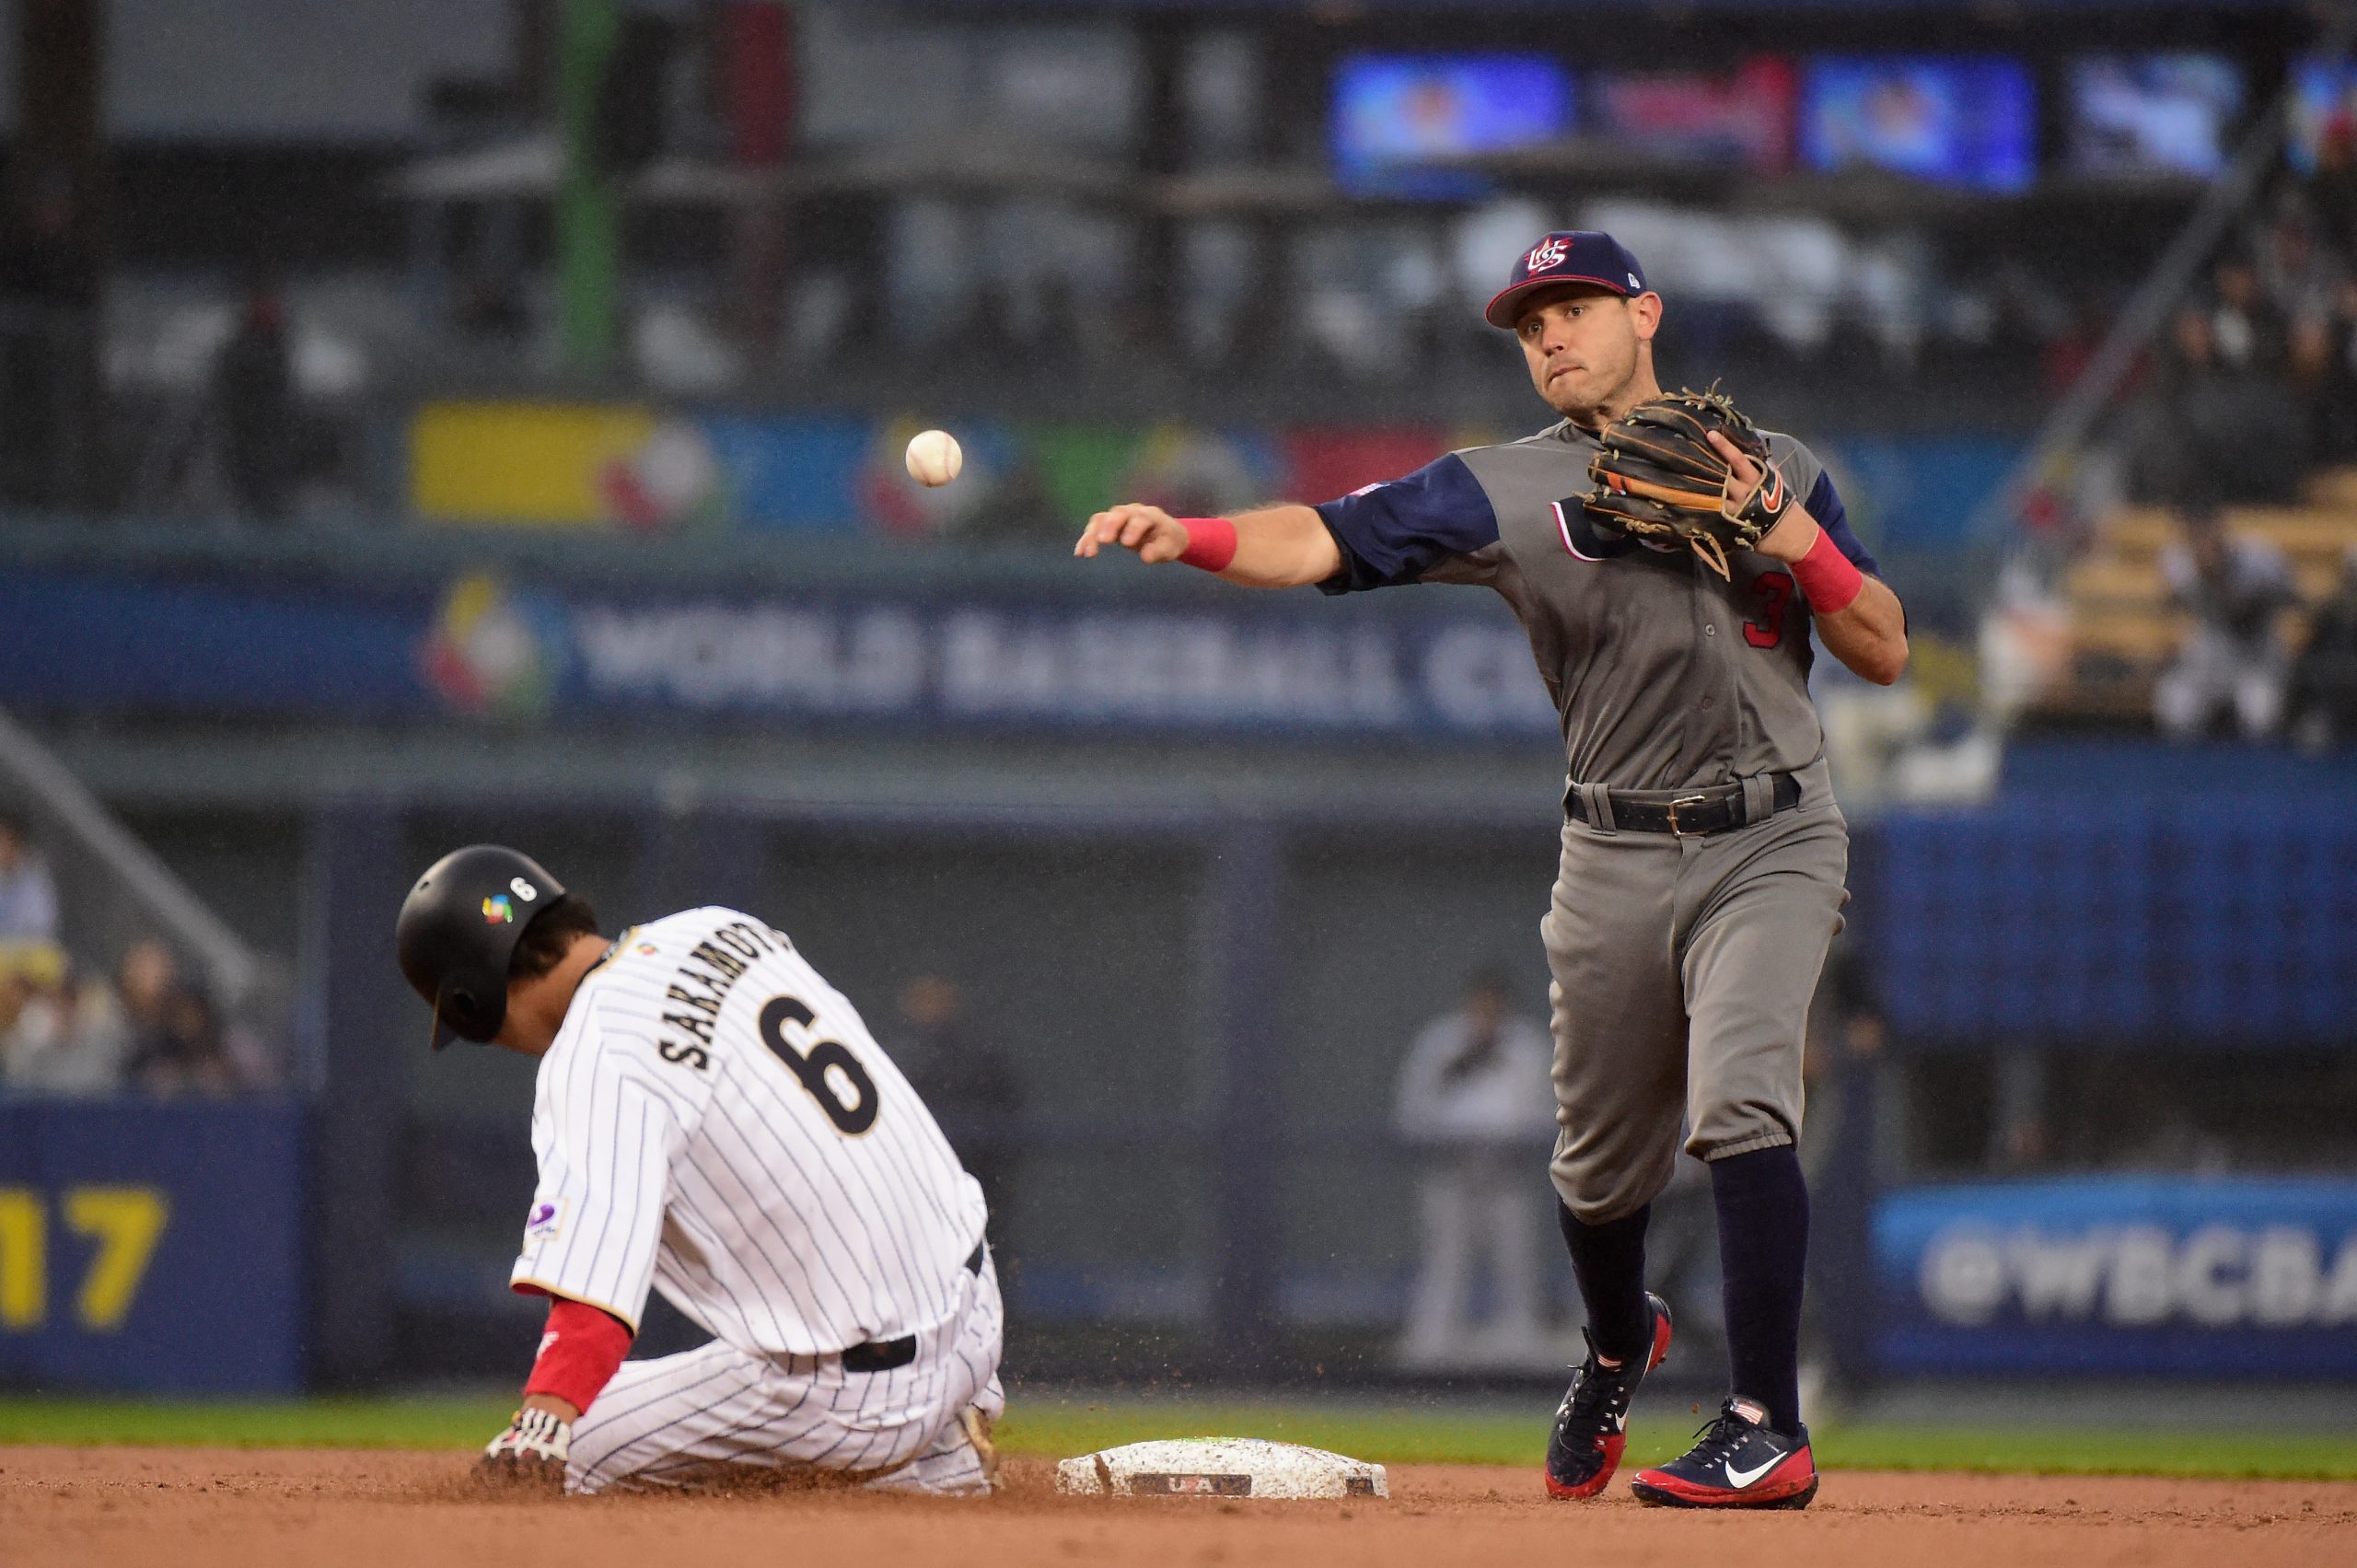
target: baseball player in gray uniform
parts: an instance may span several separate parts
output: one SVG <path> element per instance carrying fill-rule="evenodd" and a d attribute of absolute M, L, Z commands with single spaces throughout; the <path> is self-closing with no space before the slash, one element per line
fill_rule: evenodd
<path fill-rule="evenodd" d="M 1710 1165 L 1719 1225 L 1732 1376 L 1730 1396 L 1686 1456 L 1635 1478 L 1642 1500 L 1685 1506 L 1804 1507 L 1818 1485 L 1795 1387 L 1808 1203 L 1798 1156 L 1805 1017 L 1846 896 L 1847 829 L 1829 788 L 1819 721 L 1807 689 L 1813 637 L 1864 679 L 1888 684 L 1908 656 L 1903 610 L 1851 530 L 1830 476 L 1804 444 L 1769 431 L 1770 473 L 1713 434 L 1730 471 L 1731 508 L 1782 483 L 1792 496 L 1755 549 L 1731 551 L 1724 576 L 1700 555 L 1607 526 L 1585 507 L 1598 431 L 1659 394 L 1652 348 L 1664 311 L 1635 258 L 1607 234 L 1573 230 L 1541 237 L 1484 313 L 1519 342 L 1535 388 L 1562 419 L 1525 440 L 1452 452 L 1411 474 L 1320 505 L 1279 505 L 1225 518 L 1178 518 L 1150 505 L 1120 505 L 1091 517 L 1074 550 L 1083 558 L 1120 545 L 1149 563 L 1183 562 L 1256 587 L 1315 585 L 1329 594 L 1422 582 L 1484 585 L 1503 595 L 1523 622 L 1561 717 L 1569 762 L 1559 875 L 1541 932 L 1552 974 L 1558 1216 L 1587 1309 L 1589 1350 L 1556 1414 L 1545 1474 L 1552 1496 L 1599 1495 L 1620 1463 L 1631 1396 L 1670 1343 L 1667 1307 L 1644 1288 L 1644 1227 L 1681 1146 Z"/>

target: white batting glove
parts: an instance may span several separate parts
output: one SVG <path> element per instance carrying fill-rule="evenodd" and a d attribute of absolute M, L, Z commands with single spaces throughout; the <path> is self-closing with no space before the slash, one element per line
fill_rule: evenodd
<path fill-rule="evenodd" d="M 570 1423 L 548 1410 L 519 1409 L 506 1430 L 489 1444 L 474 1469 L 479 1478 L 562 1491 L 569 1455 Z"/>

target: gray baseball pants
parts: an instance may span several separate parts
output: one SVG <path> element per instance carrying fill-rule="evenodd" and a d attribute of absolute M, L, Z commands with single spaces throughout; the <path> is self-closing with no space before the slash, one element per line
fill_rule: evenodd
<path fill-rule="evenodd" d="M 1552 974 L 1553 1076 L 1560 1130 L 1550 1173 L 1560 1197 L 1579 1221 L 1603 1225 L 1648 1204 L 1669 1181 L 1679 1145 L 1706 1161 L 1798 1141 L 1802 1122 L 1804 1037 L 1810 1005 L 1846 899 L 1847 830 L 1820 762 L 1801 772 L 1801 803 L 1758 823 L 1704 838 L 1620 831 L 1567 818 L 1551 907 L 1540 927 Z"/>

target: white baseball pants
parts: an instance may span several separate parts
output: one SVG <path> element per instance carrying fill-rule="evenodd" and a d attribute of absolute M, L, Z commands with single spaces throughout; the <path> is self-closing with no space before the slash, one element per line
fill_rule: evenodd
<path fill-rule="evenodd" d="M 727 1467 L 845 1472 L 872 1488 L 958 1495 L 986 1493 L 990 1481 L 959 1418 L 970 1406 L 995 1420 L 1005 1402 L 997 1374 L 1002 1350 L 1003 1306 L 993 1262 L 986 1257 L 979 1274 L 963 1272 L 960 1306 L 945 1323 L 917 1334 L 917 1355 L 909 1365 L 887 1371 L 846 1373 L 837 1357 L 761 1357 L 716 1342 L 671 1356 L 624 1364 L 573 1429 L 566 1490 L 575 1493 L 679 1485 L 712 1479 Z"/>

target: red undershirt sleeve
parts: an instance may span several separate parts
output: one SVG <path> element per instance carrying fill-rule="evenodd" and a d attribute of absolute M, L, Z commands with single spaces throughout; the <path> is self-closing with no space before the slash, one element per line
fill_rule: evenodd
<path fill-rule="evenodd" d="M 617 1318 L 599 1308 L 561 1297 L 552 1297 L 547 1326 L 524 1393 L 552 1395 L 586 1412 L 623 1360 L 633 1339 L 631 1330 Z"/>

